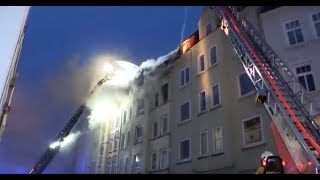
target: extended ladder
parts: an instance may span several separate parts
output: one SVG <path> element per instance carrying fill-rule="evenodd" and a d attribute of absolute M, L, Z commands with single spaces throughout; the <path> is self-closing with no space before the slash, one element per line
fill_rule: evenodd
<path fill-rule="evenodd" d="M 265 41 L 251 23 L 245 18 L 240 15 L 234 7 L 212 7 L 222 24 L 222 28 L 229 39 L 246 72 L 257 90 L 267 90 L 268 101 L 264 105 L 272 118 L 300 173 L 318 173 L 320 167 L 319 162 L 320 146 L 319 148 L 320 135 L 318 126 L 314 121 L 312 117 L 315 113 L 311 100 L 308 98 L 304 88 L 297 80 L 279 57 Z"/>

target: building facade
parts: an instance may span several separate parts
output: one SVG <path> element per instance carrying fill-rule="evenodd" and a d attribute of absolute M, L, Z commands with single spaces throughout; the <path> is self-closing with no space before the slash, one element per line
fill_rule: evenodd
<path fill-rule="evenodd" d="M 272 119 L 263 105 L 256 104 L 254 87 L 238 59 L 227 37 L 220 28 L 220 23 L 211 8 L 205 7 L 198 23 L 198 31 L 193 34 L 182 43 L 177 56 L 167 60 L 158 67 L 128 94 L 129 102 L 127 106 L 121 107 L 122 111 L 114 121 L 110 121 L 98 131 L 95 139 L 99 139 L 98 143 L 94 144 L 91 149 L 92 155 L 89 160 L 90 164 L 85 169 L 93 169 L 84 173 L 120 174 L 129 173 L 248 173 L 254 173 L 260 164 L 260 156 L 266 150 L 278 154 L 271 128 Z M 245 7 L 241 11 L 264 36 L 270 45 L 289 66 L 299 80 L 315 98 L 319 98 L 319 72 L 315 69 L 320 66 L 317 56 L 317 47 L 319 47 L 320 27 L 320 7 Z"/>
<path fill-rule="evenodd" d="M 1 96 L 0 94 L 0 143 L 2 138 L 6 125 L 7 116 L 10 110 L 11 100 L 15 85 L 15 81 L 17 77 L 17 68 L 21 50 L 24 38 L 26 23 L 30 7 L 28 6 L 0 6 L 0 22 L 1 26 L 0 37 L 0 89 Z"/>

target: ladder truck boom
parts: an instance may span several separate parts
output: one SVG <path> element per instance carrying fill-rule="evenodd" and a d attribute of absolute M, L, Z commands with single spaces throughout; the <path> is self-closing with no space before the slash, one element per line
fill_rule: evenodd
<path fill-rule="evenodd" d="M 57 146 L 51 147 L 49 147 L 32 169 L 29 173 L 30 174 L 41 174 L 47 167 L 57 154 L 61 148 L 60 143 L 62 143 L 67 136 L 68 136 L 75 125 L 78 121 L 78 120 L 86 109 L 86 106 L 84 102 L 83 104 L 81 104 L 77 110 L 60 133 L 59 133 L 54 142 L 58 143 Z M 97 83 L 91 92 L 90 91 L 89 97 L 94 93 L 96 89 L 102 85 L 106 81 L 111 79 L 112 78 L 108 75 L 107 75 Z"/>
<path fill-rule="evenodd" d="M 249 77 L 257 90 L 265 90 L 267 93 L 267 100 L 264 104 L 283 140 L 294 162 L 300 173 L 304 172 L 303 168 L 305 164 L 312 166 L 307 173 L 319 173 L 320 135 L 319 127 L 314 121 L 312 117 L 315 113 L 313 109 L 312 102 L 308 96 L 304 88 L 285 65 L 285 64 L 260 35 L 247 18 L 242 17 L 234 7 L 218 7 L 210 7 L 221 21 L 222 28 L 230 41 L 240 61 Z"/>

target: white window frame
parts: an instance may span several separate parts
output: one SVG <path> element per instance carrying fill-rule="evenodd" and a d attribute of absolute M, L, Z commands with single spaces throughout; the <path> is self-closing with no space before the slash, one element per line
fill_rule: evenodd
<path fill-rule="evenodd" d="M 112 174 L 112 157 L 108 157 L 107 160 L 107 172 L 108 174 Z"/>
<path fill-rule="evenodd" d="M 238 91 L 239 98 L 243 98 L 254 94 L 255 92 L 255 88 L 252 88 L 254 89 L 250 92 L 246 94 L 242 95 L 241 94 L 241 90 L 240 77 L 242 74 L 246 74 L 248 77 L 250 80 L 250 78 L 247 74 L 246 71 L 242 71 L 241 73 L 237 75 L 237 79 Z"/>
<path fill-rule="evenodd" d="M 142 142 L 143 134 L 143 127 L 140 123 L 140 125 L 135 126 L 135 144 L 140 143 Z M 137 135 L 137 128 L 140 127 L 142 128 L 142 133 L 141 137 L 138 138 Z"/>
<path fill-rule="evenodd" d="M 310 18 L 312 26 L 313 32 L 313 36 L 314 34 L 315 39 L 319 39 L 320 37 L 320 33 L 319 35 L 318 37 L 317 31 L 315 25 L 316 23 L 320 23 L 320 16 L 319 18 L 316 22 L 314 21 L 312 16 L 316 14 L 319 14 L 320 12 L 320 10 L 316 10 L 318 11 L 315 11 L 311 13 L 310 14 Z"/>
<path fill-rule="evenodd" d="M 214 45 L 210 47 L 209 52 L 209 58 L 210 56 L 209 60 L 210 58 L 210 62 L 209 65 L 210 63 L 210 67 L 216 66 L 219 62 L 218 53 L 218 48 L 216 47 L 218 47 L 215 43 Z M 212 65 L 211 57 L 212 59 L 211 54 L 211 49 L 215 47 L 216 49 L 216 56 L 217 62 L 213 64 Z"/>
<path fill-rule="evenodd" d="M 254 115 L 247 118 L 241 120 L 242 132 L 243 146 L 244 148 L 248 148 L 258 146 L 265 143 L 265 139 L 263 127 L 264 127 L 262 116 L 259 113 L 258 115 Z M 261 141 L 253 143 L 246 144 L 245 139 L 245 132 L 244 123 L 247 121 L 257 118 L 258 116 L 260 120 L 261 132 Z"/>
<path fill-rule="evenodd" d="M 224 138 L 223 131 L 223 127 L 220 125 L 212 129 L 213 145 L 213 154 L 217 154 L 225 152 L 224 151 L 224 143 L 223 136 Z M 217 144 L 217 140 L 216 135 L 215 133 L 218 128 L 221 128 L 222 136 L 222 140 L 221 138 L 222 142 L 222 147 L 221 151 L 217 151 L 216 144 Z"/>
<path fill-rule="evenodd" d="M 206 68 L 205 55 L 206 54 L 202 53 L 198 56 L 198 74 L 200 74 L 204 72 L 205 72 Z M 205 69 L 201 70 L 201 64 L 200 59 L 201 61 L 201 56 L 203 56 L 203 60 L 204 68 Z"/>
<path fill-rule="evenodd" d="M 125 149 L 127 146 L 127 137 L 126 133 L 124 133 L 121 135 L 121 139 L 120 142 L 121 140 L 120 145 L 121 146 L 120 149 Z"/>
<path fill-rule="evenodd" d="M 160 127 L 160 122 L 159 121 L 155 121 L 153 122 L 152 131 L 152 138 L 156 138 L 160 136 L 160 131 L 159 133 Z M 154 136 L 155 130 L 154 126 L 156 122 L 157 124 L 157 132 L 156 136 Z"/>
<path fill-rule="evenodd" d="M 189 100 L 185 101 L 184 103 L 180 104 L 179 109 L 179 124 L 182 124 L 187 122 L 191 120 L 191 101 Z M 181 109 L 182 105 L 187 104 L 185 103 L 189 103 L 189 118 L 185 120 L 181 121 Z"/>
<path fill-rule="evenodd" d="M 198 96 L 199 96 L 198 100 L 199 99 L 198 103 L 199 101 L 199 113 L 204 112 L 207 110 L 208 105 L 206 104 L 208 104 L 207 101 L 207 94 L 205 89 L 201 91 L 200 92 Z M 201 100 L 202 102 L 201 95 L 204 91 L 205 99 L 205 107 L 202 111 L 201 108 L 201 102 L 202 104 Z"/>
<path fill-rule="evenodd" d="M 142 164 L 141 160 L 139 161 L 140 165 L 139 163 L 140 169 L 139 171 L 136 171 L 135 166 L 135 157 L 138 156 L 142 157 L 142 154 L 141 153 L 137 153 L 139 154 L 135 154 L 133 157 L 133 159 L 132 164 L 133 162 L 132 167 L 132 172 L 135 174 L 143 172 L 142 171 Z"/>
<path fill-rule="evenodd" d="M 200 147 L 199 150 L 200 148 L 199 156 L 205 156 L 209 154 L 209 143 L 208 138 L 209 140 L 208 130 L 204 130 L 200 132 L 200 138 L 199 136 L 200 141 L 199 145 L 200 143 Z M 206 151 L 203 155 L 202 153 L 202 149 L 203 151 L 202 146 L 202 134 L 206 134 L 206 146 L 207 146 Z"/>
<path fill-rule="evenodd" d="M 168 148 L 162 148 L 161 150 L 160 148 L 159 161 L 159 169 L 162 170 L 168 168 L 169 161 Z M 161 153 L 164 151 L 166 151 L 166 155 L 165 160 L 166 158 L 166 163 L 167 164 L 163 165 L 162 158 L 163 154 Z"/>
<path fill-rule="evenodd" d="M 296 17 L 294 18 L 293 18 L 289 20 L 285 21 L 282 23 L 282 27 L 286 42 L 287 47 L 294 47 L 298 45 L 302 44 L 306 42 L 305 36 L 302 26 L 301 22 L 301 18 Z M 299 28 L 296 28 L 288 30 L 286 28 L 286 24 L 288 23 L 292 23 L 290 22 L 298 20 L 299 22 L 299 27 L 301 30 L 302 35 L 303 39 L 303 41 L 301 42 L 297 42 L 294 44 L 290 45 L 290 43 L 289 38 L 287 32 L 288 34 L 288 31 L 295 31 L 295 30 Z M 295 32 L 294 33 L 296 39 L 296 35 Z"/>
<path fill-rule="evenodd" d="M 214 31 L 212 25 L 212 23 L 211 22 L 207 22 L 204 28 L 205 38 L 207 36 Z M 211 31 L 209 34 L 207 31 L 207 26 L 210 25 L 211 27 Z"/>
<path fill-rule="evenodd" d="M 163 115 L 161 118 L 161 124 L 160 135 L 164 135 L 168 133 L 169 131 L 169 124 L 168 115 L 166 114 L 167 115 Z M 166 117 L 167 121 L 167 128 L 165 133 L 163 130 L 163 126 L 164 128 L 163 123 L 163 121 Z"/>
<path fill-rule="evenodd" d="M 156 152 L 152 152 L 151 156 L 150 160 L 151 158 L 151 165 L 150 169 L 153 171 L 158 170 L 158 153 Z M 155 166 L 153 169 L 153 156 L 155 153 L 156 157 L 154 164 L 155 162 Z"/>
<path fill-rule="evenodd" d="M 192 151 L 191 137 L 187 137 L 189 138 L 186 138 L 179 140 L 178 147 L 179 145 L 179 152 L 178 156 L 179 162 L 183 162 L 191 160 L 192 156 L 192 152 L 191 149 Z M 186 141 L 189 140 L 189 157 L 184 159 L 180 159 L 181 157 L 181 142 Z"/>
<path fill-rule="evenodd" d="M 214 108 L 222 105 L 221 91 L 220 82 L 217 82 L 211 85 L 211 92 L 212 96 L 211 100 L 212 104 L 212 108 Z M 214 86 L 218 86 L 218 91 L 219 95 L 218 99 L 219 97 L 219 104 L 216 104 L 215 106 L 214 101 L 213 87 L 216 87 Z"/>
<path fill-rule="evenodd" d="M 185 67 L 179 71 L 179 73 L 178 77 L 179 77 L 178 79 L 179 83 L 178 83 L 180 88 L 184 87 L 191 83 L 191 70 L 190 66 L 187 66 Z M 189 82 L 186 82 L 186 69 L 188 69 L 189 67 Z M 181 85 L 181 72 L 183 72 L 184 80 L 184 84 Z"/>
<path fill-rule="evenodd" d="M 302 76 L 303 76 L 306 84 L 306 91 L 310 93 L 316 92 L 318 89 L 317 90 L 317 85 L 315 79 L 315 77 L 312 70 L 312 66 L 311 63 L 312 65 L 311 61 L 307 61 L 309 62 L 305 63 L 294 66 L 294 70 L 298 81 L 301 85 L 302 86 L 304 86 L 300 83 L 298 78 Z M 313 82 L 315 87 L 315 90 L 313 91 L 309 91 L 309 87 L 306 77 L 307 75 L 311 74 L 313 78 Z M 298 74 L 296 70 L 298 68 L 304 67 L 309 65 L 311 69 L 311 70 L 306 72 L 300 73 Z"/>

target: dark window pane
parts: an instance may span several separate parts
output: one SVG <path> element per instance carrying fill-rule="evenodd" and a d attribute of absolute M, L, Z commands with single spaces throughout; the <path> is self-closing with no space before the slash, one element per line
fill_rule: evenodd
<path fill-rule="evenodd" d="M 210 23 L 206 25 L 206 35 L 210 34 L 212 32 L 212 28 L 211 23 Z"/>
<path fill-rule="evenodd" d="M 181 71 L 180 74 L 180 85 L 183 86 L 184 84 L 184 79 L 185 79 L 184 75 L 184 71 Z"/>
<path fill-rule="evenodd" d="M 210 50 L 210 55 L 211 65 L 215 64 L 216 63 L 217 63 L 216 48 L 217 47 L 212 47 Z"/>
<path fill-rule="evenodd" d="M 154 128 L 153 128 L 154 130 L 153 133 L 154 131 L 153 136 L 153 137 L 157 137 L 158 133 L 158 124 L 156 121 L 154 124 Z"/>
<path fill-rule="evenodd" d="M 294 28 L 295 26 L 295 22 L 293 21 L 291 22 L 290 23 L 290 28 Z"/>
<path fill-rule="evenodd" d="M 312 74 L 307 74 L 309 75 L 306 75 L 307 82 L 309 90 L 310 91 L 315 91 L 316 90 L 313 78 Z"/>
<path fill-rule="evenodd" d="M 299 43 L 304 41 L 302 31 L 301 29 L 296 29 L 295 32 L 298 44 Z"/>
<path fill-rule="evenodd" d="M 212 88 L 213 98 L 213 105 L 217 105 L 220 104 L 219 94 L 219 90 L 218 85 L 216 85 Z"/>
<path fill-rule="evenodd" d="M 320 37 L 320 22 L 316 23 L 315 22 L 315 27 L 318 37 Z"/>
<path fill-rule="evenodd" d="M 308 65 L 306 67 L 306 72 L 307 72 L 311 71 L 311 67 L 312 66 Z"/>
<path fill-rule="evenodd" d="M 168 100 L 168 83 L 167 83 L 163 85 L 161 89 L 162 93 L 160 94 L 162 94 L 162 98 L 164 105 Z"/>
<path fill-rule="evenodd" d="M 299 67 L 301 68 L 301 73 L 307 72 L 306 71 L 306 66 Z"/>
<path fill-rule="evenodd" d="M 159 95 L 160 94 L 156 93 L 155 98 L 155 104 L 154 104 L 156 108 L 159 104 Z"/>
<path fill-rule="evenodd" d="M 187 103 L 183 104 L 180 108 L 180 118 L 181 122 L 190 118 L 189 103 L 188 101 Z"/>
<path fill-rule="evenodd" d="M 295 27 L 299 27 L 300 26 L 299 21 L 300 20 L 296 20 L 295 23 Z"/>
<path fill-rule="evenodd" d="M 298 77 L 299 82 L 302 84 L 305 89 L 306 89 L 306 84 L 304 76 L 299 76 L 301 77 Z"/>
<path fill-rule="evenodd" d="M 296 68 L 297 75 L 298 74 L 302 73 L 301 72 L 300 66 L 299 68 Z"/>
<path fill-rule="evenodd" d="M 181 155 L 180 153 L 180 158 L 181 160 L 189 158 L 189 148 L 190 148 L 189 144 L 189 140 L 185 140 L 185 141 L 180 142 L 180 151 Z"/>
<path fill-rule="evenodd" d="M 190 79 L 189 78 L 189 68 L 190 67 L 186 68 L 185 72 L 186 76 L 186 83 L 188 83 Z"/>
<path fill-rule="evenodd" d="M 289 30 L 290 28 L 290 27 L 289 23 L 286 23 L 285 27 L 286 25 L 286 30 Z"/>
<path fill-rule="evenodd" d="M 317 21 L 318 17 L 317 18 L 317 14 L 316 14 L 312 15 L 312 17 L 313 21 Z"/>
<path fill-rule="evenodd" d="M 245 94 L 249 93 L 254 90 L 254 86 L 252 82 L 246 73 L 244 73 L 239 76 L 240 81 L 240 85 L 241 95 L 245 95 Z"/>
<path fill-rule="evenodd" d="M 292 31 L 290 31 L 287 33 L 290 45 L 296 44 L 295 35 L 294 37 L 294 32 Z"/>
<path fill-rule="evenodd" d="M 166 133 L 168 129 L 167 121 L 167 117 L 165 117 L 164 119 L 163 117 L 163 121 L 162 124 L 163 122 L 162 126 L 162 130 L 163 132 L 161 133 Z"/>
<path fill-rule="evenodd" d="M 206 108 L 206 99 L 205 92 L 201 92 L 200 95 L 200 111 L 204 111 Z"/>

